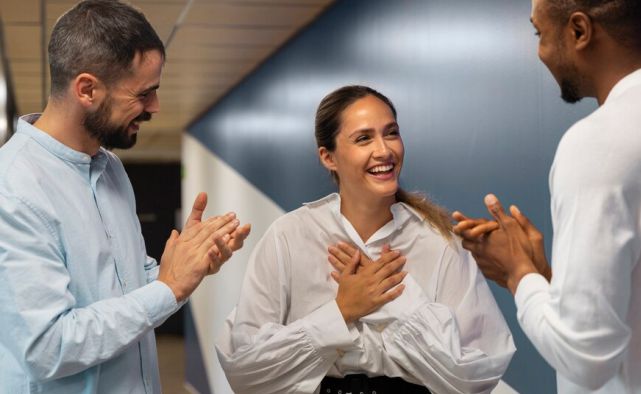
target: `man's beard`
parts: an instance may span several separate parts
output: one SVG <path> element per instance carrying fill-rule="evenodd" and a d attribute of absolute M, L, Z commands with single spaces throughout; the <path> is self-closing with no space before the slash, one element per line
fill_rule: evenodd
<path fill-rule="evenodd" d="M 573 104 L 579 102 L 583 97 L 580 91 L 581 81 L 581 76 L 576 66 L 565 58 L 563 55 L 565 46 L 559 37 L 559 46 L 556 51 L 560 54 L 559 63 L 559 74 L 560 72 L 559 84 L 561 91 L 561 97 L 565 102 Z"/>
<path fill-rule="evenodd" d="M 561 97 L 565 102 L 573 104 L 579 102 L 583 98 L 579 91 L 578 85 L 577 78 L 566 77 L 561 79 L 560 85 L 561 91 Z"/>
<path fill-rule="evenodd" d="M 87 113 L 83 122 L 84 127 L 92 138 L 96 138 L 105 149 L 128 149 L 134 146 L 136 142 L 137 133 L 130 135 L 128 131 L 129 124 L 122 126 L 112 124 L 109 120 L 111 114 L 112 100 L 108 95 L 96 111 Z M 131 122 L 136 122 L 149 121 L 151 118 L 151 113 L 144 111 Z"/>

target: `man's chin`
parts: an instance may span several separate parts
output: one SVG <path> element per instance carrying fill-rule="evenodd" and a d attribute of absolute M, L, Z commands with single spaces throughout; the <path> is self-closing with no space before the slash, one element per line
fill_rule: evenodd
<path fill-rule="evenodd" d="M 578 95 L 567 94 L 566 92 L 562 92 L 561 95 L 562 100 L 567 103 L 572 104 L 573 104 L 577 103 L 581 101 L 583 97 L 577 96 Z"/>
<path fill-rule="evenodd" d="M 113 139 L 103 140 L 101 145 L 106 149 L 111 150 L 116 149 L 120 149 L 124 150 L 129 149 L 135 146 L 137 139 L 137 134 L 132 134 L 134 135 L 123 137 L 125 138 Z"/>

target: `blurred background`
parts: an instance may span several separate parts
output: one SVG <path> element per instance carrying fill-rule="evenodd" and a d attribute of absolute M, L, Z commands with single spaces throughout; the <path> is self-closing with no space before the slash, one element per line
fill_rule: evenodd
<path fill-rule="evenodd" d="M 209 192 L 208 215 L 234 210 L 243 222 L 252 222 L 253 231 L 244 248 L 215 276 L 206 280 L 183 310 L 158 329 L 159 354 L 165 393 L 231 393 L 217 361 L 213 344 L 224 319 L 236 303 L 248 256 L 270 223 L 283 213 L 335 190 L 330 179 L 318 162 L 313 135 L 314 110 L 324 95 L 345 84 L 366 84 L 386 94 L 396 105 L 407 152 L 401 181 L 406 189 L 424 191 L 442 205 L 474 215 L 484 215 L 482 197 L 494 191 L 505 204 L 516 203 L 546 235 L 548 250 L 551 237 L 547 175 L 560 137 L 570 125 L 597 107 L 592 99 L 573 106 L 562 103 L 556 83 L 537 57 L 537 41 L 530 23 L 529 0 L 395 0 L 140 0 L 131 2 L 144 12 L 168 48 L 159 94 L 162 111 L 139 132 L 136 148 L 116 152 L 125 164 L 136 193 L 138 211 L 149 254 L 159 259 L 170 229 L 179 228 L 198 191 Z M 43 110 L 50 90 L 45 46 L 56 19 L 76 2 L 64 0 L 0 0 L 0 145 L 13 134 L 16 116 Z M 507 291 L 491 286 L 514 335 L 518 350 L 496 393 L 555 393 L 554 373 L 523 335 L 516 320 L 514 303 Z"/>

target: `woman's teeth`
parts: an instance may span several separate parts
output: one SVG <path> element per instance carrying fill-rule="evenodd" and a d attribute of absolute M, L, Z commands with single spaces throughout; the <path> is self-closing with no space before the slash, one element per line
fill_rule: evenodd
<path fill-rule="evenodd" d="M 386 165 L 380 165 L 372 168 L 367 171 L 371 173 L 374 174 L 383 173 L 391 171 L 394 167 L 394 165 L 390 164 Z"/>

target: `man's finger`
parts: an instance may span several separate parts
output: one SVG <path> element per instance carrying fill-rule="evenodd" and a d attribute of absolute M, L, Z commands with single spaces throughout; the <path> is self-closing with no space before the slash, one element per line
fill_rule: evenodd
<path fill-rule="evenodd" d="M 178 239 L 179 235 L 180 235 L 178 231 L 174 229 L 173 228 L 167 241 L 166 244 L 166 246 L 168 246 L 172 244 Z"/>
<path fill-rule="evenodd" d="M 489 212 L 497 221 L 501 225 L 503 225 L 503 219 L 507 217 L 507 216 L 500 202 L 497 197 L 493 194 L 489 194 L 484 197 L 484 202 Z"/>
<path fill-rule="evenodd" d="M 477 252 L 479 248 L 479 244 L 477 241 L 473 240 L 469 240 L 464 238 L 461 244 L 463 248 L 469 251 L 473 254 Z"/>
<path fill-rule="evenodd" d="M 211 239 L 213 244 L 213 238 L 221 238 L 227 234 L 231 234 L 239 225 L 239 221 L 233 218 L 236 216 L 228 214 L 227 215 L 214 219 L 210 218 L 203 222 L 199 226 L 195 226 L 183 232 L 184 239 L 199 245 L 206 243 Z M 191 234 L 189 236 L 185 234 Z"/>
<path fill-rule="evenodd" d="M 207 223 L 207 227 L 206 232 L 209 232 L 210 236 L 221 238 L 227 235 L 231 236 L 232 233 L 237 229 L 240 224 L 239 220 L 235 218 L 235 214 L 231 213 L 224 216 L 213 221 Z M 200 239 L 201 235 L 200 233 L 196 238 Z M 230 240 L 230 237 L 225 239 Z"/>
<path fill-rule="evenodd" d="M 231 212 L 225 215 L 207 218 L 207 219 L 200 222 L 192 222 L 190 226 L 185 228 L 181 235 L 181 237 L 184 241 L 195 240 L 200 243 L 203 243 L 202 237 L 206 237 L 219 227 L 233 219 L 235 214 Z"/>
<path fill-rule="evenodd" d="M 477 240 L 486 234 L 500 228 L 499 224 L 495 221 L 487 221 L 487 222 L 476 226 L 468 230 L 462 232 L 461 236 L 467 239 L 472 240 Z"/>
<path fill-rule="evenodd" d="M 202 219 L 203 214 L 206 208 L 207 202 L 207 194 L 204 192 L 200 192 L 196 197 L 193 204 L 192 209 L 188 218 L 185 224 L 185 228 L 189 227 L 195 223 L 200 222 Z"/>
<path fill-rule="evenodd" d="M 475 220 L 466 219 L 459 222 L 455 225 L 453 226 L 453 230 L 456 234 L 460 235 L 463 231 L 473 228 L 479 224 L 476 220 Z"/>
<path fill-rule="evenodd" d="M 233 253 L 232 249 L 228 246 L 228 243 L 230 239 L 231 238 L 229 234 L 225 234 L 224 236 L 219 238 L 215 238 L 214 241 L 219 250 L 222 262 L 226 261 L 231 257 Z"/>
<path fill-rule="evenodd" d="M 510 212 L 515 219 L 519 224 L 524 231 L 529 234 L 533 231 L 538 231 L 534 225 L 531 222 L 525 215 L 521 213 L 517 206 L 513 205 L 510 208 Z"/>
<path fill-rule="evenodd" d="M 220 254 L 216 245 L 214 245 L 208 250 L 207 254 L 209 259 L 209 263 L 208 274 L 209 275 L 216 273 L 219 269 L 222 264 L 222 263 L 220 259 Z"/>
<path fill-rule="evenodd" d="M 231 234 L 231 238 L 228 244 L 230 248 L 234 251 L 239 250 L 243 245 L 245 240 L 251 232 L 251 224 L 246 224 L 240 227 L 239 227 Z"/>
<path fill-rule="evenodd" d="M 452 213 L 452 217 L 455 221 L 459 222 L 464 221 L 469 219 L 469 218 L 459 211 L 455 211 Z"/>

